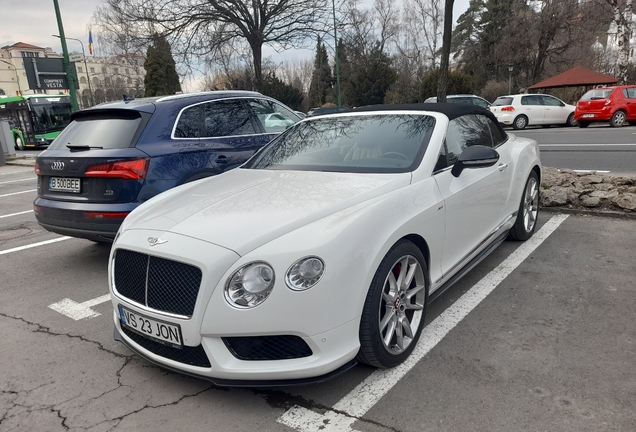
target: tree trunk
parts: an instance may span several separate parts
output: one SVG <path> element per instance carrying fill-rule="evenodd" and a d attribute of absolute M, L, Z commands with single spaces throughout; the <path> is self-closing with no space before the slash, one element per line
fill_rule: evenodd
<path fill-rule="evenodd" d="M 615 0 L 613 1 L 608 1 L 612 6 L 614 14 L 614 20 L 617 25 L 617 31 L 616 40 L 618 47 L 618 76 L 620 84 L 627 84 L 627 73 L 629 61 L 632 15 L 632 0 L 626 0 L 624 9 L 621 11 L 619 2 Z"/>
<path fill-rule="evenodd" d="M 262 62 L 262 40 L 250 40 L 249 42 L 253 56 L 254 67 L 255 87 L 255 91 L 261 92 L 263 87 Z"/>
<path fill-rule="evenodd" d="M 453 8 L 454 0 L 445 0 L 444 24 L 442 52 L 440 60 L 440 70 L 437 94 L 437 102 L 443 103 L 446 102 L 446 98 L 448 83 L 449 61 L 451 46 L 451 40 L 453 16 Z"/>

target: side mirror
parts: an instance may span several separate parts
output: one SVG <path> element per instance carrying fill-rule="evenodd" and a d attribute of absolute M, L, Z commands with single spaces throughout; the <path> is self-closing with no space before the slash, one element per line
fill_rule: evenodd
<path fill-rule="evenodd" d="M 462 152 L 452 168 L 451 173 L 456 178 L 460 176 L 461 172 L 465 169 L 489 167 L 494 165 L 499 159 L 499 153 L 492 148 L 480 145 L 475 145 L 467 148 Z"/>

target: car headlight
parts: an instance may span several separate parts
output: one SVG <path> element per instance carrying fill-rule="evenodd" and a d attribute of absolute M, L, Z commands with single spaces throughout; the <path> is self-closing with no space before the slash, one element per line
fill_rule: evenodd
<path fill-rule="evenodd" d="M 325 269 L 325 265 L 322 259 L 314 256 L 310 256 L 301 259 L 295 262 L 288 270 L 285 278 L 287 286 L 293 290 L 299 291 L 308 289 L 316 285 L 323 275 Z"/>
<path fill-rule="evenodd" d="M 270 294 L 273 288 L 275 280 L 275 274 L 273 268 L 268 264 L 264 262 L 252 262 L 241 267 L 232 274 L 226 283 L 225 292 L 225 298 L 231 305 L 240 308 L 252 308 L 262 303 Z"/>

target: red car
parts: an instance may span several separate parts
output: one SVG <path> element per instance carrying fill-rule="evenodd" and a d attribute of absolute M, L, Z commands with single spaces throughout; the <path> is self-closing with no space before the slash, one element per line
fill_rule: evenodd
<path fill-rule="evenodd" d="M 610 126 L 615 127 L 619 127 L 623 125 L 627 122 L 631 125 L 636 125 L 636 85 L 628 85 L 626 86 L 620 86 L 596 88 L 585 93 L 577 104 L 574 117 L 577 122 L 579 127 L 584 128 L 588 126 L 591 122 L 602 122 L 609 121 Z"/>

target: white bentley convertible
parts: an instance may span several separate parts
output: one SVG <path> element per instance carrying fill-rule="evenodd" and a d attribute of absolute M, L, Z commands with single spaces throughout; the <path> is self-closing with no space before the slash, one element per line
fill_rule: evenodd
<path fill-rule="evenodd" d="M 541 169 L 537 142 L 505 133 L 491 113 L 473 105 L 422 104 L 416 105 L 365 107 L 346 113 L 308 118 L 286 130 L 239 169 L 171 189 L 140 206 L 126 218 L 115 239 L 109 262 L 109 281 L 114 309 L 115 337 L 141 356 L 164 367 L 211 380 L 219 385 L 277 385 L 318 381 L 335 376 L 360 361 L 378 367 L 392 367 L 404 361 L 414 349 L 424 325 L 427 304 L 477 264 L 506 237 L 523 241 L 534 233 L 537 215 Z"/>

